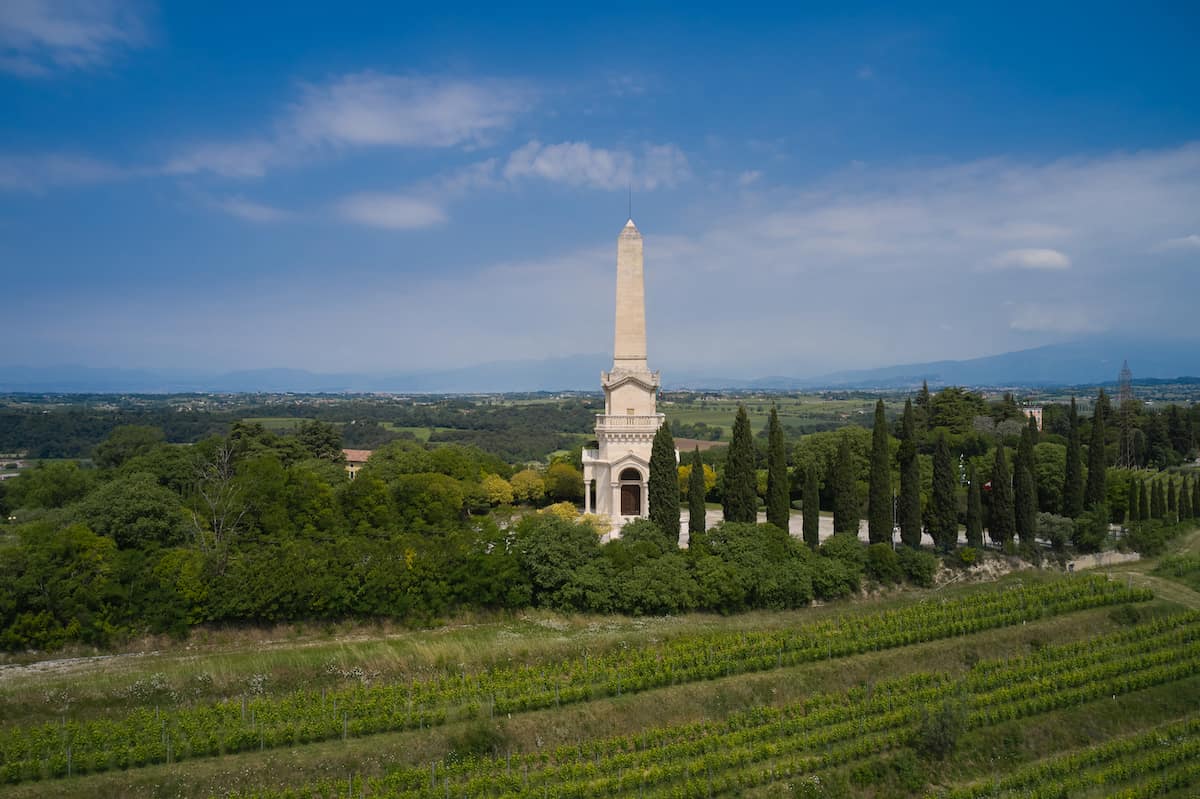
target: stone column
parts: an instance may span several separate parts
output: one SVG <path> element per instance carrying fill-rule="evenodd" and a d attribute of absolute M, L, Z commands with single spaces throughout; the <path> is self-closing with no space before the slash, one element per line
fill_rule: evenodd
<path fill-rule="evenodd" d="M 593 482 L 592 480 L 585 481 L 585 514 L 589 514 L 592 512 L 591 503 L 591 498 Z"/>

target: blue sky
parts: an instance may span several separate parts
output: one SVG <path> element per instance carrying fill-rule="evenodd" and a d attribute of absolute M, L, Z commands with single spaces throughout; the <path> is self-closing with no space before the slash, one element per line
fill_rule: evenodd
<path fill-rule="evenodd" d="M 467 7 L 431 17 L 435 4 L 182 3 L 4 0 L 0 5 L 0 268 L 9 331 L 0 363 L 221 369 L 287 366 L 322 371 L 391 371 L 609 351 L 616 241 L 632 183 L 634 216 L 646 239 L 650 356 L 655 367 L 733 376 L 809 375 L 837 369 L 989 354 L 1104 332 L 1194 335 L 1200 275 L 1200 13 L 1193 4 L 919 7 L 831 4 L 783 11 L 769 6 L 714 4 L 683 15 L 657 5 Z"/>

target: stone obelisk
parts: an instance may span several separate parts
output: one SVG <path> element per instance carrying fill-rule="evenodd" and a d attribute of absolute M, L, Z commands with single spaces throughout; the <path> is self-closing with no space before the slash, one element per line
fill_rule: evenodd
<path fill-rule="evenodd" d="M 605 412 L 596 416 L 596 449 L 584 449 L 585 511 L 608 517 L 616 529 L 630 519 L 646 516 L 648 510 L 647 493 L 648 469 L 653 437 L 665 418 L 656 411 L 656 396 L 660 382 L 659 373 L 648 370 L 646 339 L 643 246 L 641 235 L 631 218 L 618 236 L 613 368 L 600 376 L 605 398 Z"/>
<path fill-rule="evenodd" d="M 643 243 L 641 235 L 631 218 L 619 234 L 618 245 L 614 356 L 614 370 L 645 371 L 647 367 L 643 262 Z"/>

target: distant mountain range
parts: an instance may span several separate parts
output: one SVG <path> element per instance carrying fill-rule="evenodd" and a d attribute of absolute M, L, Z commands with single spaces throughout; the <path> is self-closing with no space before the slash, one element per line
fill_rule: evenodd
<path fill-rule="evenodd" d="M 612 364 L 607 355 L 589 354 L 559 358 L 499 362 L 452 369 L 370 374 L 364 373 L 321 374 L 297 369 L 268 369 L 210 373 L 180 370 L 93 368 L 78 366 L 33 367 L 0 365 L 0 393 L 177 393 L 200 392 L 232 393 L 253 392 L 278 393 L 498 393 L 539 391 L 598 390 L 600 372 Z M 928 381 L 930 385 L 1003 386 L 1038 386 L 1085 385 L 1115 382 L 1123 360 L 1128 359 L 1136 379 L 1168 379 L 1200 374 L 1200 340 L 1093 338 L 966 360 L 919 363 L 831 373 L 806 377 L 725 378 L 714 374 L 664 372 L 665 388 L 791 390 L 829 388 L 905 388 Z"/>

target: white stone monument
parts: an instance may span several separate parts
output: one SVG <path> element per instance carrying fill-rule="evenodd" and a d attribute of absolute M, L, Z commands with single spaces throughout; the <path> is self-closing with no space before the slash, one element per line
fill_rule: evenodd
<path fill-rule="evenodd" d="M 648 510 L 647 482 L 653 437 L 666 418 L 656 411 L 656 396 L 660 383 L 659 373 L 650 371 L 647 364 L 642 237 L 631 218 L 618 237 L 614 357 L 612 371 L 601 373 L 601 385 L 605 395 L 605 412 L 596 416 L 597 448 L 583 450 L 585 494 L 585 511 L 608 517 L 616 530 L 632 518 L 646 517 Z"/>

